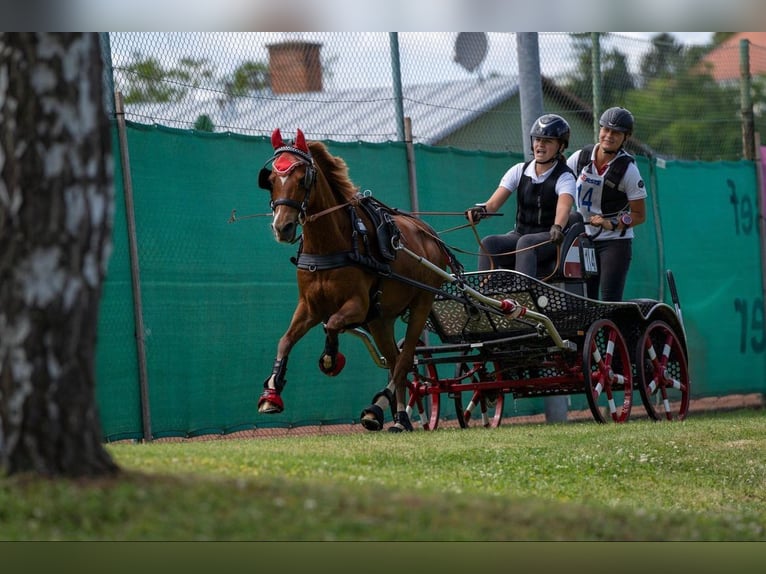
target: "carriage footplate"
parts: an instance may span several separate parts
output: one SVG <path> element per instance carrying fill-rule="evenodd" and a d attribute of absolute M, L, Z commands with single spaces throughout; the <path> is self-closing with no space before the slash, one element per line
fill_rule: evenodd
<path fill-rule="evenodd" d="M 382 430 L 384 422 L 384 412 L 382 407 L 376 403 L 381 398 L 385 398 L 388 402 L 393 417 L 395 417 L 394 408 L 394 396 L 390 389 L 384 388 L 383 390 L 375 394 L 372 400 L 372 404 L 368 407 L 362 410 L 360 417 L 362 426 L 369 431 L 378 431 Z"/>

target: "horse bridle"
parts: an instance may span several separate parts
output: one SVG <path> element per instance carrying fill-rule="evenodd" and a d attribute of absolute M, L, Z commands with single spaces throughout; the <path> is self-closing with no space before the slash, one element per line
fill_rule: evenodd
<path fill-rule="evenodd" d="M 273 170 L 266 166 L 272 163 L 283 153 L 290 153 L 299 157 L 306 166 L 306 172 L 301 183 L 305 190 L 304 198 L 300 203 L 290 198 L 283 198 L 269 201 L 272 212 L 280 205 L 285 205 L 298 211 L 298 220 L 301 225 L 305 221 L 307 213 L 306 212 L 310 196 L 310 192 L 316 180 L 316 170 L 313 165 L 313 159 L 311 155 L 293 146 L 286 145 L 276 149 L 274 153 L 264 164 L 259 173 L 258 182 L 260 188 L 270 191 L 274 189 L 268 178 Z"/>

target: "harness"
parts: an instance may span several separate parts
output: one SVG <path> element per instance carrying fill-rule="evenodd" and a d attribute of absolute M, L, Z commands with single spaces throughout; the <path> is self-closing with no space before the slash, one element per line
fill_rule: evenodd
<path fill-rule="evenodd" d="M 358 205 L 366 212 L 376 230 L 377 244 L 377 250 L 380 255 L 381 261 L 370 255 L 371 251 L 368 230 L 363 220 L 358 215 L 353 203 L 345 207 L 352 225 L 352 249 L 328 254 L 306 254 L 302 252 L 303 246 L 302 237 L 300 242 L 297 256 L 290 259 L 299 269 L 311 271 L 334 269 L 352 264 L 365 267 L 383 275 L 391 274 L 390 266 L 384 261 L 393 261 L 396 256 L 396 247 L 402 234 L 384 205 L 370 196 L 358 196 Z M 360 251 L 360 242 L 364 245 L 366 254 Z"/>
<path fill-rule="evenodd" d="M 635 162 L 635 158 L 626 152 L 613 160 L 604 178 L 604 193 L 601 206 L 603 213 L 607 214 L 612 213 L 617 213 L 625 209 L 628 204 L 627 194 L 618 187 L 624 176 L 630 164 Z M 594 144 L 590 144 L 583 147 L 578 158 L 576 178 L 578 178 L 585 167 L 592 163 L 591 156 L 594 148 Z"/>
<path fill-rule="evenodd" d="M 339 268 L 354 265 L 373 272 L 382 277 L 390 278 L 440 295 L 442 291 L 393 272 L 388 262 L 395 260 L 401 239 L 401 232 L 393 218 L 395 214 L 414 217 L 408 213 L 393 209 L 369 195 L 357 194 L 354 200 L 349 202 L 345 207 L 351 222 L 352 234 L 352 249 L 326 254 L 303 254 L 303 235 L 299 237 L 298 253 L 289 259 L 298 269 L 312 272 Z M 316 171 L 311 154 L 288 144 L 276 148 L 274 153 L 259 172 L 258 183 L 261 188 L 271 190 L 269 163 L 274 162 L 273 168 L 277 173 L 284 174 L 288 173 L 299 163 L 307 164 L 306 173 L 302 184 L 306 192 L 301 203 L 285 198 L 270 202 L 272 210 L 279 205 L 286 205 L 298 211 L 301 225 L 307 218 L 306 211 L 311 190 L 316 181 Z M 368 230 L 363 220 L 356 211 L 357 206 L 364 210 L 376 232 L 376 249 L 372 250 Z M 459 275 L 464 270 L 448 247 L 440 242 L 442 248 L 452 269 Z M 371 300 L 378 302 L 381 294 L 378 285 L 373 285 L 371 292 Z M 293 161 L 284 160 L 280 166 L 280 156 L 284 153 L 292 154 Z M 369 317 L 377 304 L 372 304 L 370 308 Z M 436 233 L 431 229 L 432 236 L 438 240 Z M 364 245 L 364 253 L 360 248 L 360 243 Z"/>

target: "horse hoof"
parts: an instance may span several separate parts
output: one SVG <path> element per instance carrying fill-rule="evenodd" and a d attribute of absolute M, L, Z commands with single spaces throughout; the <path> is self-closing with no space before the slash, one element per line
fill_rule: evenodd
<path fill-rule="evenodd" d="M 371 405 L 371 406 L 363 410 L 361 416 L 361 423 L 364 428 L 369 431 L 380 431 L 383 426 L 383 409 L 377 405 Z"/>
<path fill-rule="evenodd" d="M 395 414 L 394 420 L 395 424 L 393 426 L 389 427 L 388 431 L 393 433 L 410 432 L 414 430 L 406 411 L 400 411 Z"/>
<path fill-rule="evenodd" d="M 329 376 L 337 376 L 343 369 L 346 363 L 346 359 L 343 353 L 338 352 L 333 359 L 333 356 L 325 354 L 319 360 L 319 369 L 325 374 Z"/>
<path fill-rule="evenodd" d="M 273 389 L 265 389 L 258 402 L 258 412 L 266 414 L 276 414 L 281 413 L 284 409 L 284 404 L 280 395 Z"/>

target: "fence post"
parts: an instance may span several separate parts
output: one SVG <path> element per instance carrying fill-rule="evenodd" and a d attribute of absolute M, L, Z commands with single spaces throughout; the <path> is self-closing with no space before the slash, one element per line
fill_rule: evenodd
<path fill-rule="evenodd" d="M 593 121 L 594 141 L 598 141 L 600 129 L 599 121 L 600 117 L 602 103 L 601 102 L 601 64 L 600 41 L 600 34 L 597 32 L 591 32 L 592 44 L 592 60 L 591 64 L 592 68 L 592 91 Z"/>
<path fill-rule="evenodd" d="M 753 109 L 751 94 L 751 79 L 749 57 L 749 39 L 742 39 L 740 42 L 740 94 L 742 121 L 743 155 L 744 159 L 753 161 L 755 157 Z"/>
<path fill-rule="evenodd" d="M 152 435 L 145 347 L 142 303 L 140 287 L 140 275 L 136 236 L 135 217 L 132 190 L 132 183 L 122 93 L 118 91 L 115 95 L 115 112 L 117 121 L 120 149 L 120 155 L 123 177 L 123 188 L 126 214 L 134 310 L 134 321 L 138 363 L 143 435 L 144 442 L 152 442 Z"/>
<path fill-rule="evenodd" d="M 525 157 L 532 158 L 529 134 L 530 130 L 535 120 L 543 114 L 543 106 L 542 85 L 539 60 L 539 46 L 537 33 L 517 33 L 517 53 L 519 65 L 519 86 L 522 126 L 523 146 Z M 568 401 L 568 396 L 545 396 L 544 401 L 544 406 L 546 422 L 563 422 L 567 421 Z"/>
<path fill-rule="evenodd" d="M 398 140 L 401 141 L 405 140 L 404 127 L 403 94 L 401 76 L 400 59 L 400 55 L 398 37 L 398 32 L 389 33 L 393 80 L 395 109 L 396 109 L 396 121 Z"/>

